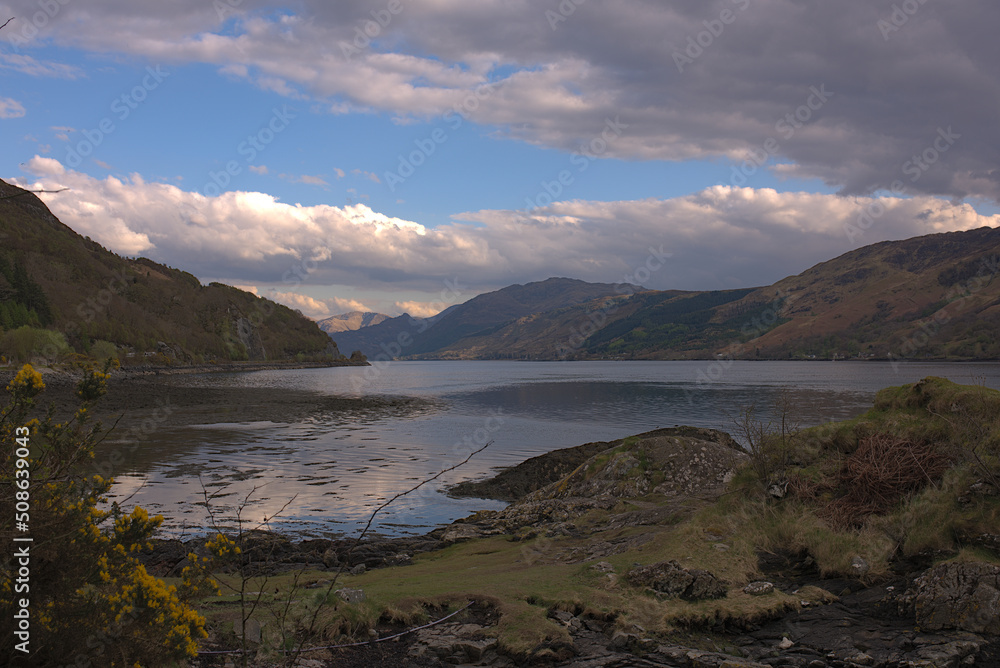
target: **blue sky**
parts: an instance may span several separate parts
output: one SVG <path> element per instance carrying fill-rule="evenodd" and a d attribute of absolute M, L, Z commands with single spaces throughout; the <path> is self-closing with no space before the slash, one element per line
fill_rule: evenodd
<path fill-rule="evenodd" d="M 793 3 L 778 0 L 601 4 L 507 0 L 420 2 L 271 3 L 260 1 L 174 4 L 96 0 L 85 7 L 69 0 L 48 18 L 34 2 L 0 3 L 1 19 L 16 17 L 0 34 L 0 178 L 33 188 L 70 189 L 43 197 L 62 221 L 123 255 L 141 255 L 286 302 L 314 318 L 354 309 L 427 315 L 439 307 L 444 281 L 459 281 L 465 299 L 483 291 L 558 275 L 605 282 L 622 281 L 656 249 L 672 260 L 645 283 L 652 288 L 709 289 L 767 284 L 869 242 L 997 224 L 998 173 L 995 110 L 1000 96 L 991 26 L 1000 27 L 997 8 L 984 1 L 951 8 L 917 4 L 913 14 L 893 15 L 893 3 L 848 1 L 833 10 L 816 0 Z M 365 29 L 378 38 L 369 45 L 355 40 Z M 861 222 L 878 197 L 877 219 Z"/>

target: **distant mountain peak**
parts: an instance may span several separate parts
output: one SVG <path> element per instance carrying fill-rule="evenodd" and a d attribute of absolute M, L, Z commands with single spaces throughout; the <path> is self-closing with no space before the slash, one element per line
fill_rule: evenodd
<path fill-rule="evenodd" d="M 316 323 L 321 329 L 329 334 L 347 331 L 352 331 L 376 325 L 390 318 L 391 317 L 384 314 L 373 312 L 352 311 L 345 313 L 331 316 Z"/>

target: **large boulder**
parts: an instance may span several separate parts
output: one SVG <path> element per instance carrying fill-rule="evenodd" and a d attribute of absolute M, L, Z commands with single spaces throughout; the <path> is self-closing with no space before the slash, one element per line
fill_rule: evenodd
<path fill-rule="evenodd" d="M 636 498 L 651 494 L 666 496 L 694 496 L 705 498 L 721 493 L 737 468 L 747 457 L 745 451 L 725 433 L 704 429 L 685 433 L 667 434 L 633 440 L 627 439 L 621 444 L 590 457 L 566 477 L 527 496 L 526 501 L 548 499 L 581 498 Z"/>
<path fill-rule="evenodd" d="M 697 600 L 722 598 L 727 595 L 726 587 L 710 572 L 699 569 L 685 569 L 675 560 L 637 567 L 627 573 L 626 579 L 632 586 L 648 588 L 659 594 L 669 597 L 677 597 L 693 601 Z"/>
<path fill-rule="evenodd" d="M 1000 567 L 980 562 L 942 564 L 929 569 L 916 579 L 900 599 L 902 611 L 915 616 L 917 622 L 922 628 L 931 630 L 956 629 L 977 633 L 1000 634 Z"/>

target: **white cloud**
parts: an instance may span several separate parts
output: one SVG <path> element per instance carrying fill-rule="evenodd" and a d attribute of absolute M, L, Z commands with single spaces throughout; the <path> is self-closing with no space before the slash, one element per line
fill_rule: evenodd
<path fill-rule="evenodd" d="M 456 109 L 473 122 L 497 128 L 496 134 L 571 152 L 597 137 L 607 118 L 619 117 L 630 127 L 606 149 L 605 155 L 631 159 L 739 158 L 771 136 L 780 139 L 778 153 L 799 177 L 818 177 L 848 193 L 866 193 L 897 178 L 901 162 L 926 148 L 938 127 L 953 126 L 964 139 L 913 186 L 914 191 L 952 196 L 981 195 L 1000 202 L 1000 174 L 997 169 L 1000 128 L 983 109 L 993 109 L 1000 94 L 996 45 L 987 17 L 995 16 L 995 0 L 971 0 L 940 10 L 926 5 L 889 35 L 878 26 L 892 14 L 883 4 L 862 0 L 801 0 L 792 8 L 787 0 L 650 3 L 634 0 L 618 3 L 573 3 L 575 11 L 554 29 L 539 4 L 509 0 L 446 0 L 408 5 L 383 28 L 374 44 L 362 45 L 345 58 L 344 48 L 371 17 L 371 3 L 355 0 L 333 3 L 306 0 L 277 13 L 266 0 L 242 0 L 236 10 L 222 14 L 204 0 L 178 0 L 162 7 L 116 0 L 66 4 L 46 32 L 46 39 L 102 53 L 137 55 L 155 61 L 208 63 L 225 74 L 293 98 L 309 97 L 333 113 L 387 111 L 401 122 L 438 117 Z M 825 85 L 835 95 L 786 141 L 775 125 L 807 102 L 811 87 Z M 72 66 L 38 62 L 19 54 L 2 54 L 0 65 L 39 75 L 73 76 Z M 674 63 L 696 36 L 708 44 L 681 68 Z M 706 31 L 725 8 L 735 16 L 716 37 Z"/>
<path fill-rule="evenodd" d="M 268 169 L 266 165 L 255 166 L 254 165 L 249 166 L 249 170 L 254 173 L 260 175 L 268 175 Z"/>
<path fill-rule="evenodd" d="M 378 184 L 381 184 L 381 180 L 379 176 L 372 172 L 366 171 L 359 169 L 352 170 L 352 174 L 360 175 Z"/>
<path fill-rule="evenodd" d="M 293 183 L 300 183 L 308 185 L 325 186 L 323 187 L 330 185 L 323 179 L 322 175 L 296 175 L 281 173 L 278 177 Z"/>
<path fill-rule="evenodd" d="M 284 292 L 272 289 L 262 293 L 264 297 L 298 310 L 311 319 L 318 320 L 337 314 L 353 311 L 366 311 L 370 310 L 360 301 L 335 297 L 319 299 L 293 292 Z"/>
<path fill-rule="evenodd" d="M 420 289 L 431 295 L 441 292 L 445 280 L 457 281 L 464 291 L 480 291 L 560 275 L 601 282 L 637 281 L 653 289 L 709 289 L 765 285 L 870 242 L 1000 224 L 1000 215 L 984 216 L 970 206 L 927 196 L 879 199 L 884 213 L 851 240 L 845 230 L 874 200 L 823 194 L 715 186 L 680 198 L 621 201 L 566 201 L 532 211 L 484 210 L 455 215 L 453 222 L 434 228 L 381 214 L 362 204 L 341 207 L 288 205 L 260 192 L 229 192 L 212 198 L 165 183 L 148 183 L 140 176 L 98 179 L 63 167 L 57 160 L 35 156 L 25 167 L 39 178 L 27 187 L 71 188 L 43 199 L 68 226 L 123 254 L 141 253 L 169 265 L 179 266 L 203 278 L 225 276 L 242 283 L 272 285 L 343 285 L 367 290 Z M 655 252 L 672 256 L 646 279 L 635 275 Z"/>
<path fill-rule="evenodd" d="M 71 79 L 75 79 L 83 76 L 82 70 L 76 66 L 48 61 L 39 61 L 28 55 L 9 53 L 0 53 L 0 69 L 10 69 L 31 76 Z"/>
<path fill-rule="evenodd" d="M 393 304 L 396 312 L 400 314 L 407 313 L 412 316 L 420 318 L 426 318 L 438 314 L 442 309 L 441 302 L 398 301 Z"/>
<path fill-rule="evenodd" d="M 0 119 L 10 119 L 23 117 L 26 113 L 24 106 L 19 102 L 11 98 L 4 97 L 0 97 Z"/>

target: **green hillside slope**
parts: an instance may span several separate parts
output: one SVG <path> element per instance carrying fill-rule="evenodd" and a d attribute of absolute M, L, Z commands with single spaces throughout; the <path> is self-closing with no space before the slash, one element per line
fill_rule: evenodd
<path fill-rule="evenodd" d="M 153 357 L 159 362 L 195 362 L 241 360 L 286 360 L 298 357 L 337 359 L 341 355 L 328 336 L 311 321 L 291 309 L 230 286 L 214 283 L 204 287 L 194 275 L 144 259 L 124 259 L 63 225 L 35 195 L 0 181 L 0 330 L 0 341 L 6 342 L 6 356 L 30 356 L 30 333 L 20 327 L 47 328 L 59 333 L 44 345 L 47 357 L 90 353 L 96 341 L 109 342 L 117 347 L 123 361 Z M 42 353 L 36 338 L 34 353 Z"/>

